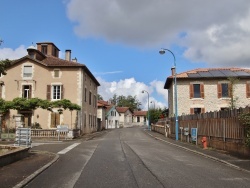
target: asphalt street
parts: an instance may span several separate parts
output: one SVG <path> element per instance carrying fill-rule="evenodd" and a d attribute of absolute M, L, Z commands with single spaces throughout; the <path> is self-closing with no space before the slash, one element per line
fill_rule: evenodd
<path fill-rule="evenodd" d="M 125 128 L 113 130 L 103 136 L 87 141 L 76 140 L 71 142 L 54 143 L 38 145 L 32 149 L 49 151 L 60 154 L 59 159 L 47 169 L 40 174 L 25 187 L 44 187 L 49 188 L 58 187 L 67 188 L 72 187 L 76 188 L 85 187 L 142 187 L 218 187 L 249 187 L 250 183 L 250 173 L 245 171 L 239 170 L 197 154 L 186 151 L 173 145 L 164 143 L 145 133 L 142 128 Z"/>

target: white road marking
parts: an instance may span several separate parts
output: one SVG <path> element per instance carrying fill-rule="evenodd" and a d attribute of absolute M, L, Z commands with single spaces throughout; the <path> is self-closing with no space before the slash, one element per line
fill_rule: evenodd
<path fill-rule="evenodd" d="M 65 154 L 66 153 L 81 143 L 75 143 L 62 150 L 57 153 L 58 154 Z"/>

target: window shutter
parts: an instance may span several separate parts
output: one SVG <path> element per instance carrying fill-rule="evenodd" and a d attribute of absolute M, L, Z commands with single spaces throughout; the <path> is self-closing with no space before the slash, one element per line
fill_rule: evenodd
<path fill-rule="evenodd" d="M 190 99 L 194 98 L 194 89 L 193 84 L 190 84 Z"/>
<path fill-rule="evenodd" d="M 205 113 L 205 108 L 201 108 L 201 113 Z"/>
<path fill-rule="evenodd" d="M 51 85 L 47 85 L 47 100 L 51 100 Z"/>
<path fill-rule="evenodd" d="M 64 97 L 64 88 L 62 84 L 61 86 L 61 99 L 65 98 Z"/>
<path fill-rule="evenodd" d="M 0 98 L 2 98 L 2 85 L 0 85 Z"/>
<path fill-rule="evenodd" d="M 190 114 L 194 114 L 194 108 L 190 108 Z"/>
<path fill-rule="evenodd" d="M 249 98 L 250 98 L 250 83 L 246 83 L 246 97 Z"/>
<path fill-rule="evenodd" d="M 30 99 L 31 97 L 32 99 L 32 87 L 33 86 L 29 85 L 29 95 L 28 93 Z"/>
<path fill-rule="evenodd" d="M 204 84 L 200 84 L 200 86 L 201 98 L 204 99 Z"/>
<path fill-rule="evenodd" d="M 221 84 L 218 83 L 217 86 L 218 98 L 222 98 L 222 89 Z"/>

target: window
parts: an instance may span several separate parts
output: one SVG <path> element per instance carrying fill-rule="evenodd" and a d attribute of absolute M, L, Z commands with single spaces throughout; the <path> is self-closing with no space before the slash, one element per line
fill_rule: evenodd
<path fill-rule="evenodd" d="M 89 105 L 91 105 L 92 101 L 92 94 L 89 90 Z"/>
<path fill-rule="evenodd" d="M 52 99 L 56 100 L 60 100 L 62 98 L 61 95 L 62 94 L 61 90 L 61 88 L 62 90 L 61 85 L 53 85 L 52 88 Z"/>
<path fill-rule="evenodd" d="M 87 89 L 85 88 L 84 101 L 87 102 Z"/>
<path fill-rule="evenodd" d="M 23 69 L 23 77 L 27 78 L 32 77 L 32 66 L 24 66 Z"/>
<path fill-rule="evenodd" d="M 140 122 L 140 117 L 137 117 L 137 122 Z"/>
<path fill-rule="evenodd" d="M 218 87 L 218 98 L 224 98 L 231 97 L 230 90 L 230 85 L 227 83 L 219 83 L 217 87 Z"/>
<path fill-rule="evenodd" d="M 55 70 L 54 71 L 54 77 L 57 78 L 59 77 L 59 70 L 57 69 Z"/>
<path fill-rule="evenodd" d="M 47 54 L 47 45 L 42 45 L 41 47 L 41 51 L 43 54 Z"/>
<path fill-rule="evenodd" d="M 31 93 L 32 89 L 31 91 L 32 86 L 30 85 L 23 85 L 22 90 L 22 97 L 28 99 L 32 98 L 31 97 Z"/>
<path fill-rule="evenodd" d="M 190 108 L 190 114 L 196 114 L 205 113 L 205 109 L 203 108 Z"/>
<path fill-rule="evenodd" d="M 84 127 L 86 127 L 87 121 L 86 117 L 86 113 L 84 113 Z"/>
<path fill-rule="evenodd" d="M 202 84 L 190 84 L 190 99 L 195 98 L 204 98 L 204 85 Z"/>

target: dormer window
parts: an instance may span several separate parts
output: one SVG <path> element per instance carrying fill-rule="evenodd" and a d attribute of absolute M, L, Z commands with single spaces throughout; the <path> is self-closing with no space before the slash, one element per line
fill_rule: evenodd
<path fill-rule="evenodd" d="M 42 45 L 41 47 L 41 51 L 43 54 L 47 55 L 47 45 Z"/>
<path fill-rule="evenodd" d="M 31 78 L 32 76 L 32 66 L 24 66 L 23 69 L 23 77 L 26 78 Z"/>

